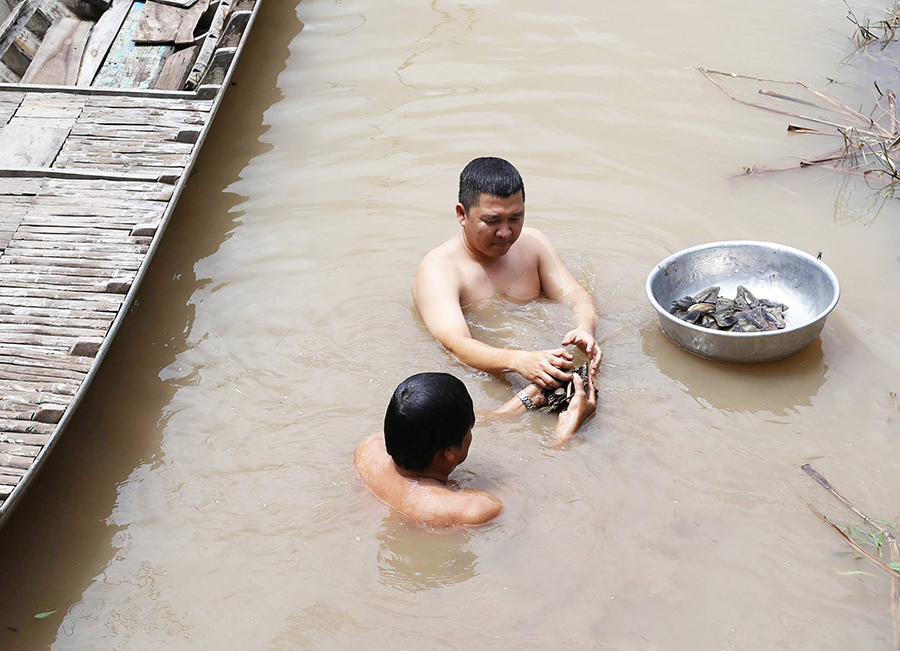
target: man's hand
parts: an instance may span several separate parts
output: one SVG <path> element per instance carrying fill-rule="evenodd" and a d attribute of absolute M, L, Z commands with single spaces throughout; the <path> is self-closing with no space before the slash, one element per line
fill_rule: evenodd
<path fill-rule="evenodd" d="M 561 349 L 536 351 L 535 352 L 519 351 L 517 362 L 513 370 L 543 389 L 560 387 L 562 382 L 567 382 L 572 378 L 572 374 L 568 372 L 573 366 L 572 361 L 573 357 L 566 349 Z"/>
<path fill-rule="evenodd" d="M 596 394 L 594 389 L 592 373 L 588 375 L 587 393 L 580 375 L 576 374 L 573 379 L 574 393 L 566 410 L 560 413 L 556 429 L 557 443 L 562 443 L 568 440 L 573 436 L 580 426 L 596 409 Z"/>
<path fill-rule="evenodd" d="M 591 360 L 590 369 L 591 374 L 596 373 L 599 367 L 602 357 L 602 352 L 595 340 L 592 334 L 582 329 L 575 329 L 568 332 L 562 342 L 563 347 L 574 344 L 581 348 L 589 358 Z"/>

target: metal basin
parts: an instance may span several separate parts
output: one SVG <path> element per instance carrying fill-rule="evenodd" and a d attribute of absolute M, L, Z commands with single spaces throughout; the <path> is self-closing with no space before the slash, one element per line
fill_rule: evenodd
<path fill-rule="evenodd" d="M 652 270 L 647 279 L 646 290 L 649 301 L 658 313 L 661 327 L 669 339 L 688 351 L 710 359 L 740 363 L 761 363 L 782 359 L 800 351 L 814 341 L 822 330 L 827 316 L 837 304 L 840 294 L 839 280 L 828 266 L 813 256 L 793 248 L 773 243 L 754 241 L 728 241 L 701 245 L 683 250 L 665 259 Z M 672 301 L 714 285 L 721 286 L 720 296 L 734 298 L 738 285 L 744 285 L 757 296 L 781 302 L 790 308 L 784 315 L 786 324 L 785 329 L 755 333 L 741 333 L 712 330 L 682 321 L 669 313 Z"/>

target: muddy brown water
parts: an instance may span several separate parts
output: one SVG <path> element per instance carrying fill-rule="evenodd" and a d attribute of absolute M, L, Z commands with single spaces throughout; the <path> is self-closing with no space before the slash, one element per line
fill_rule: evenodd
<path fill-rule="evenodd" d="M 889 580 L 855 557 L 801 502 L 809 498 L 843 524 L 851 519 L 798 469 L 810 460 L 866 512 L 890 520 L 900 515 L 898 452 L 900 345 L 896 288 L 900 275 L 900 205 L 826 170 L 732 179 L 743 166 L 822 152 L 826 144 L 784 134 L 786 119 L 733 104 L 688 67 L 697 65 L 810 82 L 858 105 L 870 101 L 870 76 L 900 87 L 884 57 L 851 53 L 844 4 L 819 0 L 661 3 L 442 1 L 266 0 L 239 71 L 148 279 L 81 411 L 0 537 L 0 649 L 346 649 L 362 644 L 371 649 L 889 649 Z M 392 387 L 412 372 L 443 369 L 463 377 L 481 411 L 509 397 L 508 384 L 455 364 L 426 334 L 411 304 L 411 277 L 423 253 L 456 232 L 453 209 L 457 173 L 470 158 L 486 153 L 508 157 L 527 181 L 527 222 L 546 232 L 601 307 L 598 337 L 605 351 L 598 414 L 570 447 L 549 449 L 550 416 L 480 424 L 459 482 L 496 491 L 507 505 L 499 521 L 483 529 L 437 533 L 412 528 L 369 495 L 352 472 L 351 453 L 362 436 L 378 428 Z M 843 297 L 818 342 L 789 361 L 751 368 L 711 363 L 684 353 L 664 338 L 642 292 L 647 271 L 667 254 L 699 242 L 741 238 L 769 240 L 821 252 L 843 282 Z M 477 337 L 514 347 L 552 346 L 568 328 L 566 311 L 541 302 L 527 307 L 491 303 L 469 314 Z M 869 1 L 853 8 L 877 17 L 886 7 Z"/>

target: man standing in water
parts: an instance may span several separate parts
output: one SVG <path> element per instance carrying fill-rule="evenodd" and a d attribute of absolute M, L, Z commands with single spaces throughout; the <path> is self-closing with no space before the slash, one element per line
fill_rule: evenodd
<path fill-rule="evenodd" d="M 575 327 L 564 336 L 561 346 L 575 344 L 584 350 L 591 362 L 591 375 L 598 369 L 602 354 L 594 338 L 596 308 L 593 299 L 577 282 L 566 268 L 553 244 L 540 232 L 532 228 L 524 228 L 525 208 L 524 184 L 518 171 L 504 159 L 488 157 L 472 160 L 461 173 L 456 215 L 462 230 L 457 235 L 428 253 L 419 266 L 413 290 L 415 302 L 430 333 L 462 362 L 489 373 L 514 371 L 541 388 L 554 388 L 572 379 L 572 355 L 563 348 L 535 351 L 511 350 L 496 348 L 473 339 L 462 310 L 477 301 L 498 297 L 520 302 L 528 302 L 543 296 L 567 304 L 575 314 Z"/>
<path fill-rule="evenodd" d="M 354 455 L 354 466 L 362 481 L 383 501 L 417 523 L 435 527 L 484 524 L 497 516 L 504 506 L 499 498 L 482 490 L 456 489 L 448 484 L 451 472 L 467 458 L 475 422 L 473 403 L 465 385 L 458 379 L 446 373 L 420 373 L 404 380 L 394 392 L 385 415 L 383 433 L 370 435 L 359 444 Z M 596 409 L 596 399 L 590 374 L 586 388 L 577 374 L 574 381 L 574 394 L 568 408 L 560 414 L 556 429 L 557 441 L 561 443 L 571 438 L 580 425 Z M 525 412 L 525 408 L 518 398 L 513 398 L 493 413 L 510 414 Z M 524 390 L 539 407 L 545 398 L 540 389 L 532 384 Z"/>

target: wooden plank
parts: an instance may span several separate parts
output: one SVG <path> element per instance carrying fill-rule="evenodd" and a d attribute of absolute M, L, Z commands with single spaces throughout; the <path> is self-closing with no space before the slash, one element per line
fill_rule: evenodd
<path fill-rule="evenodd" d="M 9 297 L 48 298 L 58 300 L 76 300 L 93 301 L 109 303 L 114 309 L 122 303 L 124 299 L 121 295 L 102 292 L 86 293 L 88 292 L 70 292 L 64 289 L 49 290 L 27 289 L 0 286 L 0 296 Z"/>
<path fill-rule="evenodd" d="M 46 440 L 37 439 L 33 437 L 26 441 L 26 435 L 30 434 L 45 435 L 51 434 L 55 428 L 53 424 L 42 423 L 33 421 L 23 421 L 15 419 L 5 418 L 0 417 L 0 441 L 9 444 L 43 445 Z M 6 438 L 5 442 L 2 437 Z"/>
<path fill-rule="evenodd" d="M 105 59 L 131 8 L 132 0 L 113 0 L 111 7 L 101 15 L 93 29 L 86 46 L 76 82 L 77 86 L 90 86 Z"/>
<path fill-rule="evenodd" d="M 85 106 L 77 124 L 131 125 L 184 128 L 204 125 L 208 117 L 205 113 L 190 111 L 171 111 L 163 109 L 147 108 L 102 108 Z"/>
<path fill-rule="evenodd" d="M 0 131 L 0 167 L 10 168 L 25 167 L 40 167 L 49 166 L 55 158 L 67 137 L 69 130 L 64 128 L 47 128 L 15 125 L 9 124 Z"/>
<path fill-rule="evenodd" d="M 19 117 L 15 115 L 11 119 L 7 126 L 22 126 L 22 127 L 71 129 L 76 124 L 76 117 L 57 117 L 53 118 L 47 117 Z"/>
<path fill-rule="evenodd" d="M 0 195 L 17 196 L 26 196 L 38 194 L 44 183 L 43 179 L 30 179 L 4 178 L 0 177 Z"/>
<path fill-rule="evenodd" d="M 208 6 L 208 0 L 197 0 L 188 8 L 180 7 L 161 3 L 155 0 L 148 0 L 145 5 L 143 13 L 133 37 L 134 43 L 168 43 L 185 44 L 192 43 L 194 39 L 194 31 L 201 16 Z"/>
<path fill-rule="evenodd" d="M 102 314 L 96 314 L 94 319 L 79 319 L 77 321 L 70 321 L 64 316 L 48 317 L 44 317 L 29 315 L 18 315 L 0 314 L 0 324 L 19 324 L 28 325 L 32 324 L 43 325 L 76 326 L 83 329 L 100 330 L 106 331 L 111 324 L 114 316 L 107 313 Z M 4 357 L 5 353 L 0 355 L 0 359 Z M 1 360 L 5 363 L 10 363 L 6 360 Z"/>
<path fill-rule="evenodd" d="M 55 159 L 54 166 L 59 167 L 68 167 L 87 166 L 96 168 L 115 167 L 143 167 L 164 168 L 177 171 L 187 166 L 190 154 L 175 154 L 153 153 L 146 154 L 126 153 L 116 153 L 99 151 L 69 150 L 64 148 Z"/>
<path fill-rule="evenodd" d="M 13 468 L 6 466 L 2 467 L 2 472 L 7 475 L 22 477 L 26 472 L 25 470 L 18 468 Z"/>
<path fill-rule="evenodd" d="M 21 475 L 17 475 L 7 474 L 0 471 L 0 485 L 14 486 L 18 484 L 21 479 Z"/>
<path fill-rule="evenodd" d="M 37 367 L 35 366 L 10 364 L 3 364 L 0 358 L 0 376 L 9 378 L 9 374 L 17 374 L 23 377 L 31 376 L 37 379 L 53 380 L 61 378 L 79 381 L 83 380 L 86 376 L 86 372 L 81 372 L 56 368 Z"/>
<path fill-rule="evenodd" d="M 162 3 L 185 8 L 189 7 L 194 4 L 198 0 L 158 0 Z"/>
<path fill-rule="evenodd" d="M 76 96 L 68 96 L 62 97 L 38 93 L 28 93 L 19 106 L 15 114 L 15 118 L 68 118 L 73 120 L 79 116 L 85 104 L 85 98 Z"/>
<path fill-rule="evenodd" d="M 120 244 L 133 244 L 147 247 L 153 239 L 149 237 L 135 237 L 113 233 L 107 233 L 98 236 L 66 233 L 65 234 L 41 233 L 40 234 L 24 231 L 17 234 L 16 245 L 23 245 L 28 242 L 61 243 L 83 244 L 88 243 L 106 244 L 113 246 Z"/>
<path fill-rule="evenodd" d="M 31 64 L 22 79 L 22 83 L 74 85 L 77 81 L 83 54 L 93 23 L 73 18 L 61 18 L 52 24 Z"/>
<path fill-rule="evenodd" d="M 23 96 L 23 94 L 18 94 L 17 101 L 0 101 L 0 127 L 4 126 L 10 119 L 16 111 Z M 12 100 L 12 93 L 11 97 L 8 99 Z"/>
<path fill-rule="evenodd" d="M 132 174 L 143 174 L 152 175 L 156 177 L 161 177 L 175 173 L 176 178 L 179 178 L 184 169 L 180 167 L 159 167 L 140 164 L 104 163 L 97 164 L 72 162 L 58 168 L 75 171 L 82 169 L 90 170 L 93 172 L 104 172 L 102 171 Z"/>
<path fill-rule="evenodd" d="M 0 25 L 0 55 L 4 55 L 20 33 L 42 4 L 43 0 L 22 0 L 3 21 Z"/>
<path fill-rule="evenodd" d="M 214 102 L 210 100 L 204 100 L 173 98 L 139 97 L 123 95 L 111 95 L 105 96 L 100 95 L 88 97 L 87 106 L 113 108 L 148 108 L 163 109 L 171 111 L 184 110 L 208 113 L 212 108 Z"/>
<path fill-rule="evenodd" d="M 125 209 L 132 208 L 144 211 L 150 211 L 161 214 L 167 206 L 167 202 L 156 200 L 144 200 L 140 195 L 127 199 L 122 199 L 114 197 L 100 197 L 93 199 L 88 203 L 94 206 L 105 209 Z M 27 197 L 28 205 L 39 206 L 62 206 L 70 204 L 82 197 L 63 197 L 42 193 L 33 197 Z"/>
<path fill-rule="evenodd" d="M 0 454 L 27 457 L 36 457 L 41 450 L 41 446 L 37 446 L 13 443 L 6 443 L 0 442 Z M 10 423 L 15 421 L 6 421 Z"/>
<path fill-rule="evenodd" d="M 193 151 L 194 145 L 190 143 L 171 142 L 142 139 L 134 140 L 112 139 L 94 137 L 70 136 L 65 145 L 65 149 L 84 149 L 89 148 L 95 151 L 123 153 L 157 153 L 180 154 L 188 155 Z"/>
<path fill-rule="evenodd" d="M 94 80 L 94 86 L 129 88 L 152 88 L 161 71 L 164 60 L 174 49 L 170 45 L 137 45 L 132 40 L 144 8 L 144 0 L 135 0 L 132 5 L 118 34 L 104 62 Z"/>
<path fill-rule="evenodd" d="M 33 459 L 31 458 L 7 454 L 0 454 L 0 467 L 7 468 L 16 468 L 26 470 L 30 468 Z"/>
<path fill-rule="evenodd" d="M 131 232 L 131 228 L 123 227 L 112 227 L 102 228 L 94 226 L 87 226 L 76 223 L 72 223 L 68 225 L 40 225 L 34 226 L 26 224 L 20 226 L 17 232 L 17 236 L 27 233 L 34 235 L 39 234 L 66 236 L 72 235 L 77 236 L 95 235 L 103 237 L 115 235 L 125 237 Z"/>
<path fill-rule="evenodd" d="M 178 142 L 177 138 L 184 129 L 179 126 L 137 125 L 112 125 L 89 123 L 76 123 L 72 129 L 72 136 L 91 136 L 112 139 L 119 139 L 134 140 L 147 139 L 161 142 L 165 141 Z"/>
<path fill-rule="evenodd" d="M 0 259 L 0 265 L 31 265 L 52 266 L 60 270 L 74 268 L 89 270 L 117 269 L 137 269 L 143 261 L 143 257 L 139 260 L 89 260 L 70 258 L 11 255 L 7 251 Z M 11 303 L 6 300 L 7 304 L 25 305 L 25 303 Z"/>
<path fill-rule="evenodd" d="M 95 311 L 91 310 L 62 309 L 49 307 L 39 307 L 4 305 L 0 304 L 0 315 L 29 316 L 94 320 L 106 316 L 111 322 L 115 315 L 112 313 L 101 314 Z M 12 344 L 4 344 L 0 343 L 0 349 L 10 346 L 16 346 Z M 103 277 L 109 277 L 105 273 Z"/>
<path fill-rule="evenodd" d="M 37 240 L 23 239 L 16 239 L 9 248 L 14 249 L 35 249 L 77 251 L 113 253 L 119 252 L 137 254 L 145 254 L 149 248 L 146 244 L 135 244 L 125 241 L 118 241 L 111 243 L 106 243 L 87 240 L 82 242 L 72 242 L 49 240 L 42 238 Z M 2 284 L 2 276 L 0 276 L 0 284 Z"/>
<path fill-rule="evenodd" d="M 201 46 L 200 52 L 189 76 L 186 84 L 186 88 L 194 88 L 201 83 L 207 68 L 211 60 L 223 31 L 226 19 L 231 9 L 232 0 L 220 0 L 212 21 L 210 28 Z"/>
<path fill-rule="evenodd" d="M 4 345 L 0 345 L 0 358 L 7 364 L 26 364 L 38 366 L 43 364 L 53 367 L 87 372 L 91 366 L 91 362 L 68 357 L 68 356 L 32 348 Z"/>
<path fill-rule="evenodd" d="M 200 46 L 196 45 L 192 45 L 177 52 L 169 56 L 166 61 L 160 76 L 156 83 L 156 88 L 162 89 L 177 90 L 184 88 L 189 74 L 199 53 Z"/>

